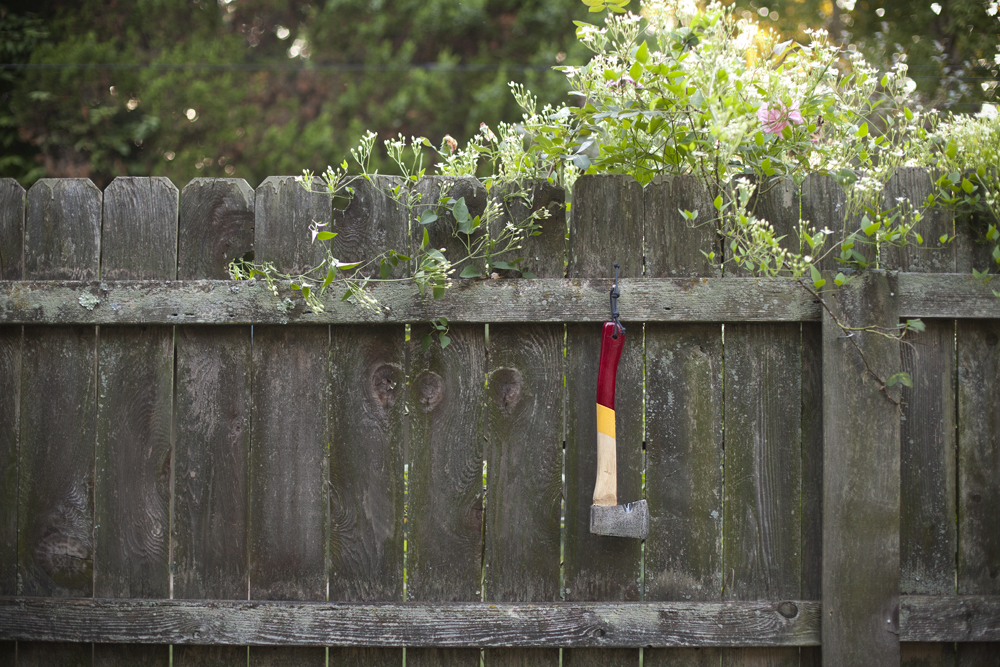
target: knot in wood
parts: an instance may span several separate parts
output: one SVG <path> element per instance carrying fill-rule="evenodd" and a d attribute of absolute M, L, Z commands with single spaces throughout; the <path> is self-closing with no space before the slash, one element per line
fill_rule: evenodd
<path fill-rule="evenodd" d="M 444 383 L 442 378 L 436 373 L 432 371 L 425 371 L 418 376 L 415 382 L 420 409 L 424 412 L 427 413 L 435 409 L 441 402 L 444 396 Z"/>
<path fill-rule="evenodd" d="M 371 374 L 370 393 L 372 400 L 384 410 L 390 409 L 394 404 L 396 399 L 400 373 L 398 368 L 391 364 L 381 364 L 375 368 Z"/>
<path fill-rule="evenodd" d="M 494 401 L 503 413 L 510 414 L 519 403 L 521 399 L 522 387 L 522 379 L 519 371 L 515 369 L 502 368 L 493 372 L 490 379 L 491 392 Z"/>
<path fill-rule="evenodd" d="M 782 601 L 778 607 L 778 611 L 784 618 L 791 619 L 796 617 L 798 613 L 797 605 L 790 601 Z"/>

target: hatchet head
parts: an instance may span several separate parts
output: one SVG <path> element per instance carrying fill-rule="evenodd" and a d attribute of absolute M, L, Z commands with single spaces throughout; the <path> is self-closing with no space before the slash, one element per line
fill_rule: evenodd
<path fill-rule="evenodd" d="M 590 524 L 590 532 L 594 534 L 631 538 L 644 539 L 648 536 L 649 520 L 648 508 L 646 499 L 621 505 L 600 506 L 602 505 L 591 505 Z"/>

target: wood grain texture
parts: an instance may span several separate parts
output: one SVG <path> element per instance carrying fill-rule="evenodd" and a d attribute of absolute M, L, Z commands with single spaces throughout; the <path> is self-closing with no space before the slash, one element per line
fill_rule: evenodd
<path fill-rule="evenodd" d="M 430 326 L 413 327 L 408 347 L 409 396 L 407 563 L 407 600 L 439 602 L 477 601 L 481 599 L 483 528 L 483 449 L 486 354 L 483 327 L 479 325 L 458 325 L 450 329 L 451 344 L 443 351 L 436 343 L 423 352 L 420 341 Z M 406 652 L 406 665 L 478 665 L 480 651 L 412 648 Z"/>
<path fill-rule="evenodd" d="M 358 262 L 368 260 L 388 250 L 394 250 L 410 256 L 406 209 L 393 198 L 392 190 L 403 183 L 403 179 L 395 176 L 376 176 L 370 181 L 360 177 L 351 181 L 348 186 L 353 189 L 353 196 L 344 210 L 334 208 L 332 215 L 332 224 L 326 229 L 338 235 L 330 241 L 332 253 L 342 262 Z M 396 278 L 409 275 L 406 263 L 400 263 L 389 275 Z M 379 276 L 379 267 L 375 265 L 367 275 Z"/>
<path fill-rule="evenodd" d="M 94 331 L 92 327 L 50 328 L 28 327 L 26 331 L 21 386 L 21 427 L 18 560 L 19 593 L 28 595 L 89 596 L 93 595 L 94 457 L 96 399 Z"/>
<path fill-rule="evenodd" d="M 329 327 L 317 326 L 297 330 L 284 327 L 254 327 L 253 353 L 250 497 L 250 599 L 326 600 L 328 582 L 330 425 L 327 407 L 331 401 L 329 345 Z M 292 176 L 266 178 L 255 191 L 255 259 L 273 262 L 280 270 L 296 274 L 317 265 L 325 256 L 324 245 L 311 242 L 310 225 L 330 223 L 332 219 L 332 195 L 307 192 Z M 278 651 L 250 649 L 250 665 L 304 665 L 325 665 L 326 653 L 323 649 Z"/>
<path fill-rule="evenodd" d="M 281 284 L 276 298 L 262 282 L 202 281 L 129 281 L 90 283 L 34 281 L 0 281 L 0 324 L 293 324 L 297 325 L 425 322 L 443 315 L 453 323 L 526 322 L 599 322 L 607 320 L 609 280 L 605 279 L 462 280 L 442 299 L 421 298 L 415 286 L 395 283 L 370 287 L 370 293 L 380 304 L 380 308 L 369 311 L 341 301 L 336 291 L 324 297 L 325 312 L 315 313 L 308 309 L 298 293 Z M 633 321 L 658 322 L 819 322 L 822 308 L 815 299 L 792 280 L 739 278 L 668 279 L 640 278 L 620 280 L 622 292 L 629 294 L 628 318 Z M 1000 302 L 986 285 L 967 274 L 903 274 L 899 278 L 900 317 L 990 319 L 1000 318 Z"/>
<path fill-rule="evenodd" d="M 856 227 L 847 220 L 846 197 L 843 189 L 832 176 L 813 173 L 804 179 L 800 188 L 800 212 L 801 220 L 805 221 L 815 230 L 829 229 L 834 233 L 827 237 L 827 242 L 822 251 L 829 253 L 815 264 L 819 270 L 839 270 L 840 265 L 837 259 L 841 253 L 837 241 L 843 238 Z"/>
<path fill-rule="evenodd" d="M 880 335 L 856 331 L 849 339 L 828 313 L 823 321 L 824 421 L 823 573 L 822 584 L 823 614 L 822 632 L 823 664 L 845 665 L 898 664 L 900 658 L 898 620 L 900 464 L 898 388 L 894 387 L 883 393 L 873 379 L 866 377 L 866 363 L 880 377 L 887 378 L 899 371 L 899 343 Z M 835 314 L 848 327 L 895 327 L 899 317 L 894 295 L 897 291 L 895 274 L 870 270 L 851 281 L 826 300 Z M 865 354 L 864 362 L 855 345 Z"/>
<path fill-rule="evenodd" d="M 18 543 L 18 519 L 20 412 L 22 353 L 22 327 L 0 327 L 0 595 L 17 595 Z"/>
<path fill-rule="evenodd" d="M 959 527 L 957 592 L 961 595 L 1000 595 L 1000 515 L 997 511 L 1000 501 L 1000 406 L 1000 322 L 972 322 L 959 320 L 958 325 L 958 453 Z M 963 667 L 986 665 L 1000 654 L 1000 637 L 994 636 L 986 640 L 992 643 L 959 647 L 957 665 Z"/>
<path fill-rule="evenodd" d="M 597 470 L 595 405 L 601 333 L 601 325 L 568 325 L 566 332 L 566 410 L 564 594 L 568 601 L 622 601 L 641 599 L 641 540 L 591 535 L 589 518 Z M 569 279 L 605 279 L 609 292 L 615 276 L 614 262 L 620 264 L 620 278 L 642 277 L 644 192 L 631 176 L 582 176 L 574 186 L 568 272 Z M 619 504 L 642 499 L 643 444 L 643 350 L 642 327 L 632 308 L 632 294 L 622 287 L 618 305 L 628 332 L 617 372 L 615 400 L 616 428 L 617 498 Z M 606 652 L 581 650 L 564 652 L 564 662 L 573 665 L 633 665 L 639 661 L 635 651 Z M 603 319 L 610 319 L 609 305 Z"/>
<path fill-rule="evenodd" d="M 560 599 L 560 522 L 562 483 L 563 327 L 550 325 L 495 325 L 490 327 L 486 408 L 485 457 L 487 464 L 484 563 L 484 600 L 492 602 L 554 601 Z M 529 651 L 485 651 L 487 665 L 557 665 L 560 653 L 552 648 Z"/>
<path fill-rule="evenodd" d="M 404 419 L 406 398 L 404 345 L 405 333 L 402 326 L 332 327 L 331 383 L 337 390 L 330 404 L 331 438 L 329 473 L 330 503 L 330 552 L 329 599 L 356 602 L 399 601 L 403 599 Z M 333 664 L 382 665 L 401 664 L 403 652 L 392 649 L 331 649 L 330 660 Z"/>
<path fill-rule="evenodd" d="M 253 249 L 255 195 L 253 189 L 242 179 L 212 178 L 195 178 L 183 188 L 180 195 L 177 278 L 182 279 L 227 279 L 229 275 L 227 267 L 231 261 L 241 258 Z"/>
<path fill-rule="evenodd" d="M 167 326 L 101 327 L 98 364 L 97 467 L 95 514 L 95 595 L 103 597 L 167 597 L 169 593 L 169 537 L 172 464 L 173 327 Z M 128 280 L 156 279 L 169 280 L 176 278 L 178 191 L 167 178 L 117 178 L 106 188 L 103 211 L 101 270 L 102 278 Z M 164 665 L 170 660 L 166 647 L 129 647 L 97 645 L 94 654 L 97 665 Z"/>
<path fill-rule="evenodd" d="M 587 278 L 614 277 L 612 264 L 616 262 L 621 266 L 620 276 L 633 278 L 642 276 L 643 240 L 643 189 L 631 176 L 608 175 L 596 176 L 581 176 L 575 183 L 573 191 L 572 217 L 568 253 L 568 277 L 573 278 Z"/>
<path fill-rule="evenodd" d="M 244 599 L 248 596 L 249 464 L 251 416 L 251 327 L 180 327 L 176 331 L 176 366 L 172 548 L 173 594 L 175 598 Z M 182 279 L 228 278 L 227 264 L 253 249 L 255 193 L 244 180 L 197 178 L 181 191 L 178 224 L 178 277 Z M 178 667 L 247 664 L 247 647 L 198 647 L 174 647 L 173 663 Z"/>
<path fill-rule="evenodd" d="M 956 270 L 963 273 L 970 273 L 974 269 L 982 271 L 988 269 L 995 273 L 999 265 L 991 255 L 995 242 L 986 239 L 986 234 L 989 226 L 995 222 L 991 214 L 978 213 L 960 215 L 955 218 L 956 248 Z"/>
<path fill-rule="evenodd" d="M 723 588 L 724 600 L 800 598 L 801 576 L 801 443 L 800 439 L 801 395 L 800 327 L 793 324 L 729 324 L 725 330 L 725 464 Z M 722 665 L 799 665 L 797 649 L 756 649 L 723 652 Z"/>
<path fill-rule="evenodd" d="M 164 177 L 116 177 L 104 192 L 104 208 L 102 242 L 102 278 L 111 280 L 132 279 L 175 279 L 177 271 L 177 225 L 179 192 L 170 180 Z"/>
<path fill-rule="evenodd" d="M 94 497 L 96 390 L 96 329 L 85 327 L 27 327 L 23 338 L 20 385 L 19 489 L 17 506 L 19 592 L 31 595 L 86 596 L 93 595 L 95 510 Z M 99 276 L 102 193 L 87 179 L 54 181 L 39 180 L 28 193 L 25 215 L 24 276 L 41 279 L 71 278 L 93 280 Z M 91 664 L 91 647 L 21 643 L 19 647 L 19 665 Z"/>
<path fill-rule="evenodd" d="M 693 176 L 657 176 L 644 190 L 645 275 L 652 278 L 709 277 L 721 276 L 721 247 L 713 218 L 715 213 L 712 198 L 699 180 Z M 698 211 L 699 215 L 693 224 L 680 215 L 680 210 Z M 709 260 L 703 253 L 715 252 L 716 260 Z"/>
<path fill-rule="evenodd" d="M 929 642 L 958 642 L 960 652 L 985 657 L 991 654 L 994 658 L 998 655 L 996 642 L 1000 641 L 1000 595 L 966 595 L 960 594 L 936 596 L 901 596 L 900 615 L 900 634 L 902 642 L 910 642 L 912 646 L 929 647 L 937 645 Z M 972 664 L 984 664 L 973 660 Z"/>
<path fill-rule="evenodd" d="M 24 279 L 73 280 L 94 280 L 98 278 L 101 237 L 103 194 L 89 179 L 40 179 L 28 190 L 25 220 L 24 239 L 25 246 Z"/>
<path fill-rule="evenodd" d="M 685 646 L 816 646 L 819 641 L 819 602 L 802 600 L 729 603 L 660 602 L 656 603 L 386 603 L 340 603 L 153 600 L 95 600 L 32 598 L 0 598 L 0 640 L 33 638 L 43 641 L 89 641 L 240 645 L 265 646 L 365 646 L 388 647 L 417 646 L 462 647 L 588 647 L 603 648 Z M 952 605 L 954 620 L 963 618 L 958 603 Z M 982 618 L 987 624 L 996 615 Z"/>
<path fill-rule="evenodd" d="M 21 280 L 23 271 L 23 257 L 24 227 L 26 192 L 22 186 L 15 180 L 11 178 L 0 178 L 0 280 Z"/>
<path fill-rule="evenodd" d="M 428 232 L 429 247 L 443 251 L 452 263 L 457 277 L 469 262 L 458 261 L 469 254 L 465 244 L 473 243 L 482 236 L 485 226 L 470 235 L 460 233 L 454 216 L 440 200 L 464 198 L 470 217 L 482 216 L 487 206 L 488 196 L 485 188 L 479 180 L 471 177 L 425 176 L 413 187 L 413 192 L 421 198 L 414 209 L 411 224 L 412 246 L 410 255 L 415 257 L 423 237 L 424 230 Z M 434 222 L 425 225 L 419 224 L 419 218 L 426 211 L 435 212 L 438 217 Z"/>
<path fill-rule="evenodd" d="M 720 601 L 722 586 L 723 359 L 722 328 L 717 324 L 665 324 L 645 323 L 645 490 L 650 512 L 650 530 L 644 550 L 644 601 L 682 600 Z M 694 278 L 721 276 L 721 250 L 715 224 L 709 221 L 714 210 L 710 195 L 695 177 L 658 177 L 644 188 L 645 275 L 652 279 L 679 276 Z M 643 665 L 677 665 L 691 667 L 720 664 L 720 650 L 711 648 L 648 649 L 643 650 Z M 699 211 L 698 224 L 692 225 L 681 216 L 679 210 Z M 664 302 L 664 312 L 673 312 L 677 302 Z M 711 261 L 703 254 L 715 251 L 716 259 Z"/>
<path fill-rule="evenodd" d="M 312 223 L 329 224 L 332 219 L 332 198 L 330 194 L 309 192 L 291 176 L 272 176 L 265 179 L 255 190 L 255 219 L 254 242 L 255 261 L 272 261 L 280 272 L 298 274 L 318 265 L 325 257 L 324 243 L 312 243 L 309 228 Z"/>
<path fill-rule="evenodd" d="M 791 177 L 783 176 L 769 177 L 756 184 L 747 206 L 747 212 L 772 226 L 780 247 L 794 253 L 800 252 L 799 226 L 800 216 L 800 190 Z M 728 276 L 753 276 L 753 271 L 735 263 L 732 249 L 728 242 L 723 242 L 723 249 L 726 260 L 724 272 Z"/>
<path fill-rule="evenodd" d="M 509 261 L 514 258 L 523 258 L 519 266 L 521 271 L 531 273 L 539 277 L 563 277 L 566 268 L 558 261 L 565 257 L 567 228 L 566 193 L 562 187 L 543 180 L 528 182 L 522 186 L 510 185 L 500 189 L 496 196 L 502 214 L 496 217 L 490 230 L 494 238 L 498 237 L 503 227 L 509 222 L 521 226 L 534 212 L 543 212 L 546 216 L 534 222 L 542 227 L 538 235 L 525 237 L 520 244 L 521 248 L 512 251 L 510 257 L 500 257 L 501 261 Z M 502 277 L 517 276 L 517 272 L 502 269 L 497 272 Z"/>
<path fill-rule="evenodd" d="M 801 534 L 801 596 L 808 599 L 820 599 L 822 590 L 822 510 L 823 488 L 823 389 L 822 324 L 805 322 L 801 326 L 801 350 L 802 364 L 801 387 L 801 447 L 802 491 L 800 508 Z M 821 663 L 821 650 L 817 647 L 802 647 L 800 651 L 800 660 L 802 667 L 819 667 Z"/>
<path fill-rule="evenodd" d="M 903 413 L 901 424 L 901 566 L 900 593 L 916 595 L 945 595 L 955 591 L 955 555 L 957 547 L 956 504 L 955 359 L 955 325 L 953 320 L 927 320 L 925 332 L 909 335 L 901 348 L 901 368 L 912 376 L 914 388 L 902 387 Z"/>
<path fill-rule="evenodd" d="M 909 167 L 897 169 L 886 184 L 884 192 L 884 206 L 887 211 L 895 208 L 899 212 L 909 210 L 920 213 L 922 217 L 917 229 L 923 238 L 923 243 L 911 243 L 905 246 L 885 245 L 881 251 L 880 262 L 885 269 L 925 273 L 942 273 L 955 271 L 957 244 L 953 242 L 941 243 L 940 237 L 952 238 L 955 232 L 954 214 L 944 206 L 925 207 L 926 198 L 936 190 L 928 169 Z M 899 199 L 907 199 L 907 203 L 901 203 Z"/>
<path fill-rule="evenodd" d="M 95 556 L 94 591 L 99 597 L 162 598 L 169 596 L 169 544 L 171 456 L 171 409 L 173 382 L 173 333 L 171 327 L 102 327 L 100 334 L 98 384 Z M 166 665 L 169 657 L 166 648 L 95 646 L 95 665 Z"/>
<path fill-rule="evenodd" d="M 328 523 L 329 417 L 325 408 L 330 402 L 329 335 L 327 327 L 290 328 L 270 326 L 253 328 L 252 420 L 251 427 L 249 540 L 250 548 L 250 600 L 326 600 Z M 251 664 L 284 664 L 294 656 L 303 665 L 324 665 L 326 655 L 323 649 L 314 649 L 306 654 L 250 651 Z"/>

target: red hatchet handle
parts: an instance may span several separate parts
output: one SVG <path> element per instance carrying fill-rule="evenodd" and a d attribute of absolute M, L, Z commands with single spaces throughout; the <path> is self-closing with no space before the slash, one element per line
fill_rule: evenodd
<path fill-rule="evenodd" d="M 617 484 L 614 400 L 617 369 L 624 344 L 625 334 L 624 329 L 614 322 L 606 322 L 603 328 L 597 388 L 597 473 L 594 494 L 594 505 L 607 506 L 617 505 Z"/>

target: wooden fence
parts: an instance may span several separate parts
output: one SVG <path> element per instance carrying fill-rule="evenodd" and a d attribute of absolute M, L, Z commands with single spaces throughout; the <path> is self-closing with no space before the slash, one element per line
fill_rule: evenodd
<path fill-rule="evenodd" d="M 535 279 L 464 280 L 440 302 L 421 298 L 408 283 L 376 286 L 377 312 L 331 298 L 324 313 L 312 312 L 288 289 L 274 298 L 261 283 L 228 281 L 226 264 L 250 251 L 291 271 L 317 261 L 306 230 L 311 220 L 333 220 L 335 254 L 345 262 L 410 244 L 406 216 L 377 187 L 361 186 L 346 210 L 282 177 L 267 178 L 255 191 L 238 179 L 195 179 L 181 191 L 163 178 L 118 178 L 102 192 L 85 179 L 43 179 L 26 191 L 9 179 L 0 186 L 0 665 L 403 665 L 444 665 L 807 665 L 999 665 L 1000 656 L 1000 300 L 969 271 L 987 266 L 989 254 L 965 223 L 940 210 L 929 213 L 923 237 L 957 233 L 954 243 L 883 252 L 883 270 L 860 275 L 822 305 L 794 282 L 730 275 L 700 251 L 722 250 L 712 228 L 688 226 L 677 209 L 711 211 L 707 194 L 692 178 L 662 178 L 642 189 L 631 177 L 582 177 L 575 186 L 568 241 L 563 191 L 540 184 L 534 202 L 554 214 L 523 250 Z M 587 528 L 596 456 L 594 402 L 601 321 L 607 319 L 613 260 L 622 265 L 621 313 L 628 332 L 617 391 L 619 499 L 648 501 L 652 519 L 647 541 L 592 536 Z M 843 222 L 843 195 L 831 179 L 813 175 L 799 188 L 780 182 L 758 198 L 758 211 L 793 238 L 800 215 L 836 230 Z M 928 327 L 908 345 L 860 331 L 846 338 L 830 314 L 859 327 L 921 317 Z M 931 184 L 926 173 L 909 169 L 896 175 L 886 194 L 923 200 Z M 452 323 L 449 348 L 420 348 L 428 319 L 444 314 Z M 476 182 L 426 181 L 421 188 L 453 192 L 480 207 L 486 194 Z M 914 387 L 880 392 L 857 351 L 881 377 L 909 370 Z M 434 246 L 455 243 L 438 226 Z"/>

